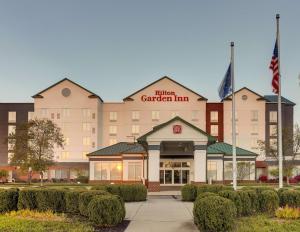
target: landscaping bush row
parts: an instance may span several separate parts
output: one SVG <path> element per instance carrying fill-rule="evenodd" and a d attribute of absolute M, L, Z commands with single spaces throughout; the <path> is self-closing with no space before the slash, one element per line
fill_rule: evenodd
<path fill-rule="evenodd" d="M 86 217 L 96 225 L 99 226 L 111 226 L 119 223 L 125 218 L 125 207 L 123 199 L 120 197 L 103 190 L 77 191 L 73 191 L 54 189 L 34 189 L 29 189 L 17 190 L 19 189 L 0 190 L 0 213 L 8 212 L 14 210 L 20 210 L 25 209 L 41 211 L 50 211 L 63 213 L 66 212 L 74 214 L 80 214 Z"/>

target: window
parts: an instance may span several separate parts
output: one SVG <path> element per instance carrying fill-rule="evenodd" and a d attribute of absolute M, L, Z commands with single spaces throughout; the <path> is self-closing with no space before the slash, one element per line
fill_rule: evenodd
<path fill-rule="evenodd" d="M 258 139 L 256 138 L 251 138 L 251 149 L 258 149 Z"/>
<path fill-rule="evenodd" d="M 90 118 L 91 114 L 91 110 L 89 109 L 82 109 L 82 111 L 83 117 L 87 119 L 88 118 Z"/>
<path fill-rule="evenodd" d="M 178 112 L 176 111 L 177 112 L 172 112 L 171 114 L 171 118 L 173 118 L 177 116 L 178 116 Z"/>
<path fill-rule="evenodd" d="M 83 152 L 82 153 L 82 159 L 86 159 L 84 160 L 88 159 L 87 154 L 90 153 L 85 151 Z"/>
<path fill-rule="evenodd" d="M 251 110 L 251 121 L 258 121 L 258 111 L 256 110 Z"/>
<path fill-rule="evenodd" d="M 67 136 L 65 139 L 65 144 L 67 147 L 70 143 L 70 140 Z"/>
<path fill-rule="evenodd" d="M 83 137 L 83 145 L 86 146 L 90 146 L 91 142 L 91 141 L 90 137 Z"/>
<path fill-rule="evenodd" d="M 109 134 L 112 135 L 116 135 L 117 133 L 117 126 L 110 126 L 109 129 Z"/>
<path fill-rule="evenodd" d="M 82 125 L 83 131 L 90 131 L 91 125 L 90 123 L 83 123 Z"/>
<path fill-rule="evenodd" d="M 95 134 L 95 128 L 93 126 L 92 130 L 92 133 Z"/>
<path fill-rule="evenodd" d="M 270 132 L 270 136 L 277 136 L 277 125 L 271 125 L 269 126 Z"/>
<path fill-rule="evenodd" d="M 224 167 L 225 165 L 224 174 L 224 179 L 227 180 L 232 180 L 233 175 L 232 172 L 232 162 L 225 162 Z"/>
<path fill-rule="evenodd" d="M 277 138 L 270 138 L 269 142 L 270 140 L 270 149 L 277 150 Z"/>
<path fill-rule="evenodd" d="M 142 175 L 142 167 L 141 162 L 129 162 L 128 165 L 128 180 L 140 180 Z"/>
<path fill-rule="evenodd" d="M 152 111 L 152 120 L 154 121 L 158 121 L 160 117 L 159 118 L 160 114 L 159 116 L 159 111 Z"/>
<path fill-rule="evenodd" d="M 16 112 L 8 112 L 8 122 L 11 123 L 16 123 Z"/>
<path fill-rule="evenodd" d="M 109 161 L 103 161 L 101 162 L 95 162 L 94 171 L 94 179 L 97 180 L 122 180 L 122 164 L 121 162 Z"/>
<path fill-rule="evenodd" d="M 216 136 L 218 136 L 218 125 L 211 125 L 211 129 L 210 127 L 211 131 L 210 130 L 211 134 L 211 135 Z"/>
<path fill-rule="evenodd" d="M 277 123 L 277 111 L 270 111 L 269 114 L 270 122 Z"/>
<path fill-rule="evenodd" d="M 109 120 L 112 121 L 117 121 L 117 112 L 110 112 L 109 115 Z"/>
<path fill-rule="evenodd" d="M 213 122 L 218 122 L 218 111 L 211 111 L 210 114 L 210 121 Z"/>
<path fill-rule="evenodd" d="M 213 180 L 217 180 L 217 162 L 215 161 L 208 161 L 207 164 L 207 178 L 208 180 L 212 179 Z"/>
<path fill-rule="evenodd" d="M 15 133 L 16 129 L 16 126 L 12 125 L 9 125 L 8 128 L 8 135 L 13 134 L 11 133 Z"/>
<path fill-rule="evenodd" d="M 132 125 L 132 134 L 139 134 L 140 130 L 140 129 L 139 125 Z"/>
<path fill-rule="evenodd" d="M 57 113 L 57 119 L 60 119 L 60 113 Z"/>
<path fill-rule="evenodd" d="M 55 114 L 53 113 L 51 113 L 51 119 L 55 119 Z"/>
<path fill-rule="evenodd" d="M 70 117 L 70 109 L 64 108 L 63 111 L 63 117 L 66 118 Z"/>
<path fill-rule="evenodd" d="M 235 121 L 238 121 L 238 114 L 236 110 L 235 113 Z M 232 122 L 232 111 L 230 111 L 230 116 Z"/>
<path fill-rule="evenodd" d="M 115 139 L 110 139 L 109 141 L 109 145 L 113 145 L 117 143 L 117 140 Z"/>
<path fill-rule="evenodd" d="M 92 142 L 92 148 L 95 148 L 95 142 Z"/>
<path fill-rule="evenodd" d="M 198 116 L 199 112 L 194 110 L 193 112 L 192 110 L 192 120 L 194 121 L 198 121 Z"/>
<path fill-rule="evenodd" d="M 28 121 L 35 119 L 34 118 L 34 112 L 28 112 Z"/>
<path fill-rule="evenodd" d="M 252 124 L 251 127 L 251 135 L 258 135 L 258 124 Z"/>
<path fill-rule="evenodd" d="M 61 155 L 61 159 L 64 160 L 68 159 L 69 157 L 69 152 L 67 151 L 62 151 Z"/>
<path fill-rule="evenodd" d="M 132 120 L 135 121 L 139 121 L 140 117 L 140 112 L 138 111 L 132 111 Z"/>
<path fill-rule="evenodd" d="M 43 118 L 47 117 L 48 112 L 47 109 L 43 108 L 41 110 L 41 117 L 43 117 Z"/>
<path fill-rule="evenodd" d="M 96 118 L 96 114 L 94 113 L 92 113 L 92 119 L 95 119 Z"/>

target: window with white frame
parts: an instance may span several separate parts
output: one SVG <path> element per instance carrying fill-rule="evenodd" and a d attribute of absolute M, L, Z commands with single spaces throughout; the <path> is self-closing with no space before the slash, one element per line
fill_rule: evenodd
<path fill-rule="evenodd" d="M 140 126 L 138 125 L 132 125 L 132 134 L 139 134 L 140 132 Z"/>
<path fill-rule="evenodd" d="M 269 114 L 269 118 L 270 122 L 277 123 L 277 111 L 270 111 Z"/>
<path fill-rule="evenodd" d="M 142 174 L 142 166 L 141 162 L 128 162 L 128 180 L 141 180 Z"/>
<path fill-rule="evenodd" d="M 53 113 L 51 113 L 51 119 L 54 120 L 55 118 L 55 114 Z"/>
<path fill-rule="evenodd" d="M 218 122 L 218 111 L 211 111 L 210 114 L 210 121 L 213 122 Z"/>
<path fill-rule="evenodd" d="M 231 162 L 226 161 L 225 163 L 224 161 L 224 167 L 225 165 L 224 172 L 224 179 L 227 180 L 232 180 L 233 176 L 232 175 L 232 162 L 230 161 Z"/>
<path fill-rule="evenodd" d="M 255 138 L 251 138 L 251 149 L 258 149 L 258 140 L 255 136 Z"/>
<path fill-rule="evenodd" d="M 270 132 L 270 136 L 277 136 L 277 125 L 269 125 Z"/>
<path fill-rule="evenodd" d="M 276 150 L 277 150 L 277 138 L 270 138 L 269 143 L 271 144 L 269 144 L 271 149 Z"/>
<path fill-rule="evenodd" d="M 207 178 L 208 180 L 212 179 L 213 180 L 217 180 L 217 162 L 215 161 L 208 160 L 207 163 Z"/>
<path fill-rule="evenodd" d="M 251 121 L 258 121 L 258 110 L 251 110 Z"/>
<path fill-rule="evenodd" d="M 60 119 L 60 113 L 57 113 L 57 119 Z"/>
<path fill-rule="evenodd" d="M 139 121 L 140 117 L 140 112 L 138 111 L 132 111 L 132 120 L 135 121 Z"/>
<path fill-rule="evenodd" d="M 64 160 L 69 159 L 69 152 L 67 151 L 62 151 L 61 154 L 61 159 Z"/>
<path fill-rule="evenodd" d="M 235 113 L 235 121 L 238 121 L 238 114 L 236 110 Z M 232 122 L 232 111 L 230 111 L 230 118 Z"/>
<path fill-rule="evenodd" d="M 113 138 L 109 140 L 109 145 L 113 145 L 117 143 L 117 140 Z"/>
<path fill-rule="evenodd" d="M 15 111 L 12 111 L 8 112 L 8 123 L 16 123 L 16 112 Z"/>
<path fill-rule="evenodd" d="M 117 133 L 117 126 L 111 125 L 113 126 L 109 126 L 109 134 L 112 135 L 116 135 Z"/>
<path fill-rule="evenodd" d="M 112 121 L 117 121 L 117 112 L 109 112 L 109 120 Z"/>
<path fill-rule="evenodd" d="M 89 123 L 83 123 L 82 125 L 83 131 L 88 132 L 86 131 L 90 131 L 91 127 L 91 124 Z"/>
<path fill-rule="evenodd" d="M 218 136 L 218 125 L 211 125 L 210 127 L 210 131 L 211 135 L 216 136 Z"/>
<path fill-rule="evenodd" d="M 159 111 L 152 111 L 152 120 L 154 121 L 158 121 L 160 119 L 160 115 Z"/>
<path fill-rule="evenodd" d="M 99 162 L 95 162 L 94 169 L 94 179 L 97 180 L 122 180 L 122 162 L 116 161 L 103 161 Z"/>
<path fill-rule="evenodd" d="M 8 128 L 8 135 L 13 134 L 11 133 L 15 133 L 16 129 L 16 126 L 14 125 L 9 125 Z"/>
<path fill-rule="evenodd" d="M 93 126 L 92 131 L 92 133 L 95 134 L 96 130 Z"/>
<path fill-rule="evenodd" d="M 70 139 L 67 137 L 65 137 L 65 144 L 66 146 L 70 145 Z"/>
<path fill-rule="evenodd" d="M 91 138 L 89 137 L 83 137 L 83 145 L 86 146 L 90 146 L 91 144 Z"/>
<path fill-rule="evenodd" d="M 83 118 L 87 119 L 91 117 L 91 110 L 87 108 L 83 108 L 85 109 L 82 109 L 82 112 Z"/>
<path fill-rule="evenodd" d="M 251 135 L 258 135 L 258 124 L 252 124 L 251 127 Z"/>
<path fill-rule="evenodd" d="M 96 119 L 96 113 L 92 113 L 92 119 Z"/>
<path fill-rule="evenodd" d="M 193 110 L 192 113 L 192 119 L 193 121 L 197 121 L 199 116 L 199 111 Z"/>
<path fill-rule="evenodd" d="M 43 108 L 39 111 L 41 112 L 41 116 L 42 118 L 46 118 L 48 114 L 48 110 L 45 108 Z"/>
<path fill-rule="evenodd" d="M 63 111 L 63 117 L 66 118 L 70 117 L 70 109 L 66 108 L 63 108 L 62 113 Z"/>

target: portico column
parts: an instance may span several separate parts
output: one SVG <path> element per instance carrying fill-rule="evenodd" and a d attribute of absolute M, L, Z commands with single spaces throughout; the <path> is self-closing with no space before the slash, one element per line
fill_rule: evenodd
<path fill-rule="evenodd" d="M 206 146 L 204 145 L 195 145 L 194 150 L 194 183 L 206 183 L 206 162 Z"/>
<path fill-rule="evenodd" d="M 149 146 L 148 153 L 148 191 L 151 192 L 159 192 L 160 190 L 159 172 L 160 170 L 160 152 L 159 145 L 155 146 L 151 145 L 153 146 Z"/>

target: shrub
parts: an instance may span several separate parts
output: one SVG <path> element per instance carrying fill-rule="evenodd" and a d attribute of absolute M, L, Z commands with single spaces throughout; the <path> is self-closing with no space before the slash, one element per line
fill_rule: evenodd
<path fill-rule="evenodd" d="M 234 226 L 234 222 L 236 215 L 236 208 L 234 204 L 231 200 L 218 196 L 209 196 L 209 197 L 197 199 L 194 204 L 193 214 L 194 216 L 194 221 L 200 231 L 219 232 L 231 231 Z"/>
<path fill-rule="evenodd" d="M 300 193 L 299 191 L 291 190 L 287 190 L 279 193 L 280 205 L 281 206 L 285 206 L 287 205 L 291 207 L 300 207 Z"/>
<path fill-rule="evenodd" d="M 253 213 L 252 204 L 251 200 L 247 192 L 241 191 L 237 191 L 238 194 L 240 198 L 241 202 L 241 215 L 243 216 L 247 216 Z"/>
<path fill-rule="evenodd" d="M 266 190 L 259 194 L 260 211 L 268 213 L 273 214 L 275 211 L 279 206 L 279 198 L 276 192 L 275 192 L 271 190 Z"/>
<path fill-rule="evenodd" d="M 211 196 L 219 196 L 215 193 L 211 192 L 206 192 L 199 194 L 196 199 L 196 200 Z"/>
<path fill-rule="evenodd" d="M 65 192 L 64 190 L 52 189 L 41 189 L 36 192 L 36 196 L 37 210 L 40 211 L 45 211 L 50 210 L 54 212 L 65 212 L 66 210 L 65 197 Z"/>
<path fill-rule="evenodd" d="M 0 190 L 0 213 L 3 212 L 8 212 L 13 210 L 17 210 L 18 194 L 18 189 L 8 189 L 6 190 Z"/>
<path fill-rule="evenodd" d="M 94 185 L 96 186 L 92 186 L 91 190 L 102 190 L 106 191 L 106 189 L 107 185 Z"/>
<path fill-rule="evenodd" d="M 298 208 L 294 208 L 287 206 L 283 207 L 285 208 L 278 208 L 275 212 L 276 217 L 286 219 L 296 219 L 300 218 L 300 209 Z"/>
<path fill-rule="evenodd" d="M 142 184 L 121 184 L 119 185 L 110 185 L 106 186 L 106 190 L 110 193 L 116 195 L 120 195 L 118 196 L 122 197 L 125 202 L 144 201 L 146 200 L 147 196 L 147 188 Z"/>
<path fill-rule="evenodd" d="M 250 209 L 251 207 L 251 213 L 255 213 L 255 212 L 259 211 L 259 199 L 257 193 L 253 190 L 244 190 L 246 191 L 242 191 L 245 192 L 247 194 L 248 194 L 251 204 Z"/>
<path fill-rule="evenodd" d="M 267 182 L 268 181 L 268 177 L 266 175 L 262 175 L 259 177 L 259 181 L 263 182 Z"/>
<path fill-rule="evenodd" d="M 79 212 L 79 195 L 85 191 L 81 191 L 75 190 L 77 191 L 68 191 L 65 193 L 66 211 L 66 212 L 76 214 L 80 213 Z"/>
<path fill-rule="evenodd" d="M 276 192 L 276 190 L 274 188 L 266 186 L 262 186 L 260 187 L 245 187 L 241 190 L 252 190 L 256 191 L 257 194 L 259 194 L 266 190 L 268 190 Z"/>
<path fill-rule="evenodd" d="M 103 195 L 111 195 L 111 194 L 105 191 L 101 190 L 92 190 L 90 191 L 84 192 L 79 195 L 79 204 L 78 206 L 80 214 L 84 216 L 88 216 L 88 205 L 94 196 Z"/>
<path fill-rule="evenodd" d="M 79 176 L 74 180 L 77 182 L 84 183 L 88 183 L 89 181 L 89 177 L 87 176 Z"/>
<path fill-rule="evenodd" d="M 206 185 L 202 185 L 198 186 L 197 191 L 197 195 L 198 195 L 204 192 L 210 192 L 217 193 L 224 190 L 233 190 L 233 188 L 229 186 L 220 185 L 216 184 L 210 185 L 204 184 Z"/>
<path fill-rule="evenodd" d="M 197 186 L 191 184 L 188 184 L 184 185 L 181 189 L 182 200 L 185 201 L 194 201 L 196 199 L 197 195 Z"/>
<path fill-rule="evenodd" d="M 242 215 L 243 208 L 241 199 L 239 195 L 236 191 L 226 190 L 224 191 L 222 191 L 218 193 L 221 197 L 222 197 L 232 200 L 232 201 L 235 205 L 237 210 L 237 214 L 238 216 Z"/>
<path fill-rule="evenodd" d="M 89 220 L 93 222 L 95 225 L 100 226 L 111 226 L 116 225 L 122 222 L 125 216 L 125 208 L 123 202 L 120 198 L 119 196 L 111 195 L 100 195 L 98 196 L 94 196 L 88 205 L 88 216 Z"/>
<path fill-rule="evenodd" d="M 19 192 L 19 195 L 18 202 L 17 206 L 19 210 L 26 209 L 32 210 L 37 208 L 36 194 L 38 190 L 36 189 L 24 189 Z"/>

